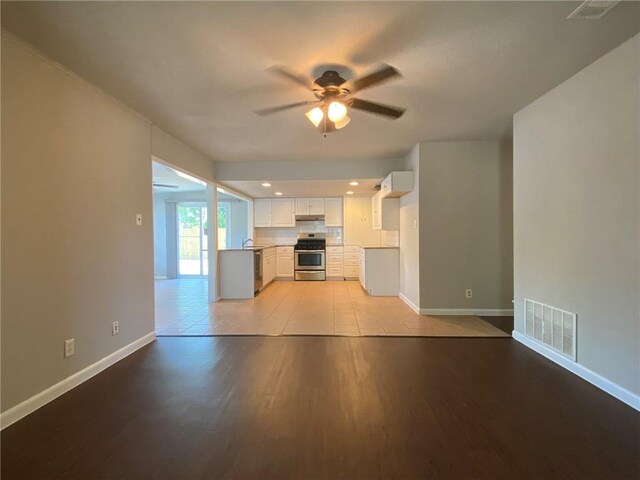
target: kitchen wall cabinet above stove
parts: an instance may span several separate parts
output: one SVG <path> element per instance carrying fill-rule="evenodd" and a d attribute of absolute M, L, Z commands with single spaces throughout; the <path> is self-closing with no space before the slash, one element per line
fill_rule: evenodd
<path fill-rule="evenodd" d="M 343 200 L 340 196 L 334 198 L 290 198 L 258 199 L 254 199 L 254 225 L 256 228 L 265 227 L 296 227 L 295 218 L 298 215 L 317 215 L 325 217 L 325 227 L 343 227 Z"/>

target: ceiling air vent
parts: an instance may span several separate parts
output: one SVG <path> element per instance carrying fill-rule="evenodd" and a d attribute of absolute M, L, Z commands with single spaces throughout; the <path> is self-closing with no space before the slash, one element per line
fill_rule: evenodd
<path fill-rule="evenodd" d="M 566 18 L 571 19 L 576 19 L 597 20 L 603 17 L 608 12 L 621 2 L 619 0 L 615 1 L 595 0 L 586 0 Z"/>

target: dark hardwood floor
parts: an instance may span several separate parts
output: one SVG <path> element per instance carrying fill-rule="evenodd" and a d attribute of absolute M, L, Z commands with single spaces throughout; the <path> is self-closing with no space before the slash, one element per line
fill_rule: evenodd
<path fill-rule="evenodd" d="M 403 478 L 438 479 L 640 479 L 640 417 L 639 413 L 510 339 L 291 337 L 203 337 L 199 338 L 161 338 L 2 432 L 2 479 L 291 479 L 334 479 Z"/>
<path fill-rule="evenodd" d="M 514 316 L 480 316 L 480 318 L 506 333 L 511 335 L 514 329 Z"/>

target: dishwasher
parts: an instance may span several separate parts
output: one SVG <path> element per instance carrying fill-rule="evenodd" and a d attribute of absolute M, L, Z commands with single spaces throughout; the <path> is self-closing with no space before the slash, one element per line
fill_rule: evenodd
<path fill-rule="evenodd" d="M 255 250 L 254 253 L 254 293 L 258 292 L 262 288 L 263 284 L 263 273 L 262 250 Z"/>

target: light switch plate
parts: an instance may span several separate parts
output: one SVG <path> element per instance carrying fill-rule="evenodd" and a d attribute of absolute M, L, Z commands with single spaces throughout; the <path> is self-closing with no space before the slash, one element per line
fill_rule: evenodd
<path fill-rule="evenodd" d="M 136 225 L 138 226 L 142 226 L 143 222 L 142 218 L 142 214 L 138 213 L 137 215 L 136 213 Z"/>

